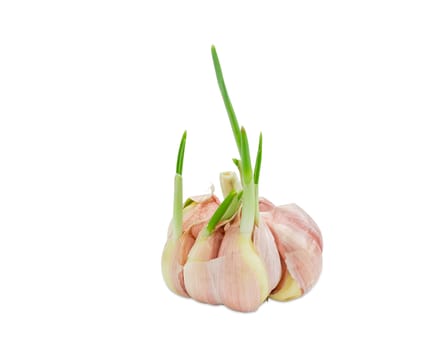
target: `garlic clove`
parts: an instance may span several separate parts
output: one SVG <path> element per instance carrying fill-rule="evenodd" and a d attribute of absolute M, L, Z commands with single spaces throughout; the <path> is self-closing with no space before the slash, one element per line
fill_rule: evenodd
<path fill-rule="evenodd" d="M 299 287 L 299 285 L 291 276 L 288 270 L 285 268 L 281 279 L 276 289 L 272 291 L 269 297 L 274 300 L 281 301 L 286 301 L 298 298 L 303 294 L 303 289 Z"/>
<path fill-rule="evenodd" d="M 216 285 L 216 275 L 214 272 L 213 264 L 209 261 L 217 257 L 223 237 L 223 229 L 219 228 L 209 236 L 201 235 L 198 236 L 188 256 L 188 259 L 184 267 L 184 280 L 187 293 L 194 299 L 200 302 L 212 304 L 220 304 L 220 300 Z"/>
<path fill-rule="evenodd" d="M 210 219 L 207 225 L 199 234 L 188 256 L 188 260 L 184 268 L 184 273 L 186 289 L 191 297 L 199 301 L 214 304 L 219 304 L 220 300 L 215 281 L 216 279 L 213 269 L 214 264 L 207 264 L 210 260 L 215 259 L 218 255 L 224 233 L 224 224 L 229 218 L 235 216 L 239 209 L 239 202 L 240 196 L 236 191 L 232 190 L 227 195 Z"/>
<path fill-rule="evenodd" d="M 188 297 L 184 282 L 183 266 L 185 263 L 189 252 L 194 243 L 194 237 L 188 232 L 183 232 L 179 238 L 175 239 L 173 235 L 169 235 L 168 239 L 165 245 L 162 256 L 162 272 L 164 280 L 169 289 L 174 293 L 181 296 Z"/>
<path fill-rule="evenodd" d="M 292 277 L 296 280 L 306 294 L 317 282 L 322 270 L 322 253 L 315 241 L 308 241 L 305 247 L 299 247 L 294 251 L 285 254 L 285 262 Z"/>
<path fill-rule="evenodd" d="M 222 304 L 219 294 L 217 285 L 218 283 L 217 279 L 219 267 L 219 259 L 214 259 L 207 261 L 189 261 L 184 267 L 185 287 L 191 297 L 197 301 L 214 305 Z"/>
<path fill-rule="evenodd" d="M 268 275 L 268 285 L 270 292 L 276 287 L 280 280 L 282 274 L 282 270 L 279 253 L 272 233 L 270 229 L 267 225 L 262 217 L 260 217 L 259 224 L 255 228 L 253 235 L 253 240 L 256 250 L 264 264 L 266 270 Z"/>
<path fill-rule="evenodd" d="M 212 259 L 218 256 L 218 254 L 223 237 L 224 234 L 223 229 L 218 229 L 208 236 L 199 235 L 196 239 L 194 244 L 188 255 L 188 261 L 204 261 Z"/>
<path fill-rule="evenodd" d="M 231 309 L 238 311 L 247 312 L 256 311 L 261 304 L 265 301 L 270 291 L 268 275 L 263 262 L 256 250 L 250 236 L 240 234 L 240 222 L 237 216 L 234 221 L 226 227 L 226 229 L 217 260 L 214 267 L 217 274 L 217 286 L 219 295 L 222 303 Z"/>
<path fill-rule="evenodd" d="M 310 236 L 317 243 L 321 250 L 323 250 L 323 242 L 321 232 L 318 226 L 312 218 L 301 208 L 297 205 L 293 203 L 285 205 L 281 205 L 275 208 L 273 212 L 273 221 L 275 222 L 282 223 L 286 225 L 300 229 Z"/>
<path fill-rule="evenodd" d="M 308 292 L 317 282 L 322 270 L 322 237 L 319 229 L 316 224 L 306 212 L 295 204 L 290 204 L 277 207 L 272 211 L 263 215 L 274 236 L 278 249 L 286 271 L 283 271 L 283 275 L 282 280 L 273 293 L 272 298 L 278 300 L 287 300 L 299 297 Z M 297 283 L 295 287 L 291 279 Z"/>

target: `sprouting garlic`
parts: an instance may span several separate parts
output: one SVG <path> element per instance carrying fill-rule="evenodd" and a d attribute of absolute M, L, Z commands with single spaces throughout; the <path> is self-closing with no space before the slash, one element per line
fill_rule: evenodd
<path fill-rule="evenodd" d="M 239 197 L 235 191 L 232 191 L 221 204 L 210 219 L 206 227 L 204 227 L 198 235 L 188 256 L 188 259 L 184 267 L 184 275 L 185 287 L 189 295 L 194 299 L 201 302 L 212 304 L 220 304 L 221 300 L 218 293 L 216 282 L 217 275 L 213 259 L 217 258 L 224 232 L 223 225 L 233 217 L 235 212 L 239 209 Z"/>
<path fill-rule="evenodd" d="M 162 253 L 162 272 L 164 280 L 169 289 L 176 294 L 183 296 L 188 297 L 184 284 L 183 267 L 187 259 L 188 255 L 198 233 L 207 223 L 219 204 L 218 198 L 212 194 L 205 196 L 191 197 L 183 205 L 183 188 L 182 172 L 186 138 L 186 131 L 182 137 L 178 153 L 174 186 L 174 195 L 173 218 L 169 227 L 167 240 Z"/>
<path fill-rule="evenodd" d="M 281 277 L 282 272 L 279 254 L 270 228 L 266 225 L 263 218 L 257 217 L 255 219 L 255 225 L 252 238 L 256 251 L 263 262 L 268 275 L 269 284 L 268 285 L 270 290 L 273 290 L 277 285 Z M 242 187 L 236 172 L 227 171 L 220 174 L 221 189 L 225 197 L 230 191 L 240 191 Z M 260 198 L 259 203 L 260 211 L 265 211 L 269 208 L 274 207 L 274 205 L 264 198 Z M 254 184 L 256 189 L 257 189 L 258 184 Z"/>
<path fill-rule="evenodd" d="M 241 128 L 240 132 L 235 129 L 235 136 L 242 160 L 238 162 L 241 176 L 243 192 L 241 215 L 237 215 L 233 221 L 225 227 L 225 232 L 218 257 L 220 261 L 218 269 L 218 292 L 224 305 L 232 309 L 246 312 L 255 311 L 266 299 L 279 277 L 280 273 L 280 266 L 273 239 L 269 240 L 269 231 L 260 222 L 257 216 L 258 210 L 258 195 L 257 188 L 261 157 L 261 139 L 254 174 L 251 166 L 249 146 L 245 129 Z M 254 233 L 257 240 L 259 252 L 255 246 L 253 241 Z M 277 259 L 277 273 L 272 262 Z"/>
<path fill-rule="evenodd" d="M 276 206 L 264 198 L 259 198 L 258 188 L 262 150 L 262 136 L 260 136 L 257 156 L 253 172 L 246 131 L 239 126 L 224 81 L 216 49 L 212 46 L 212 56 L 219 88 L 228 114 L 239 154 L 242 159 L 232 159 L 239 170 L 241 184 L 235 172 L 223 172 L 220 177 L 221 186 L 225 199 L 221 204 L 215 195 L 192 197 L 182 204 L 182 170 L 186 133 L 184 133 L 179 150 L 176 169 L 173 219 L 170 226 L 162 258 L 162 270 L 164 279 L 167 285 L 174 293 L 184 296 L 189 296 L 198 301 L 211 304 L 223 304 L 233 310 L 245 312 L 255 311 L 269 297 L 273 299 L 283 301 L 297 298 L 308 292 L 316 283 L 320 275 L 322 267 L 322 236 L 315 222 L 301 208 L 294 204 Z"/>
<path fill-rule="evenodd" d="M 188 255 L 199 233 L 205 226 L 219 205 L 219 200 L 214 194 L 191 197 L 186 201 L 187 205 L 182 211 L 183 215 L 182 230 L 180 237 L 177 238 L 173 231 L 173 226 L 171 223 L 168 232 L 168 236 L 162 256 L 162 270 L 164 279 L 169 289 L 178 295 L 189 296 L 185 288 L 183 267 L 187 260 Z"/>

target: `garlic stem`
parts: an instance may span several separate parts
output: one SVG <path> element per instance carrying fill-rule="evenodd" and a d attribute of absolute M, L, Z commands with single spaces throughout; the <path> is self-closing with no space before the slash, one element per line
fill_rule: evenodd
<path fill-rule="evenodd" d="M 183 163 L 187 133 L 186 130 L 183 134 L 179 148 L 178 153 L 176 168 L 176 172 L 174 182 L 174 193 L 173 216 L 173 233 L 174 239 L 178 239 L 182 233 L 182 221 L 183 199 L 183 182 L 182 177 Z"/>
<path fill-rule="evenodd" d="M 225 198 L 230 192 L 234 191 L 239 194 L 233 198 L 232 202 L 225 213 L 222 217 L 221 222 L 231 219 L 240 208 L 241 206 L 243 193 L 241 184 L 239 179 L 235 172 L 229 171 L 220 173 L 220 182 L 222 191 Z"/>
<path fill-rule="evenodd" d="M 241 192 L 238 192 L 237 196 L 234 197 L 232 202 L 229 206 L 227 210 L 223 216 L 221 220 L 221 222 L 224 221 L 231 219 L 236 213 L 240 208 L 242 203 L 242 199 L 243 191 L 239 191 Z"/>
<path fill-rule="evenodd" d="M 239 159 L 233 158 L 232 160 L 233 162 L 236 166 L 238 170 L 240 177 L 240 178 L 242 177 L 241 162 Z"/>
<path fill-rule="evenodd" d="M 242 187 L 240 182 L 235 172 L 229 171 L 225 172 L 220 173 L 220 183 L 222 192 L 224 197 L 225 197 L 232 191 L 236 191 L 238 192 L 242 190 Z"/>
<path fill-rule="evenodd" d="M 260 133 L 259 140 L 257 155 L 257 156 L 254 169 L 254 182 L 257 186 L 259 182 L 260 169 L 261 167 L 262 153 L 262 133 Z"/>
<path fill-rule="evenodd" d="M 240 226 L 240 231 L 242 235 L 248 235 L 248 236 L 252 235 L 254 225 L 255 215 L 255 204 L 254 200 L 255 196 L 255 188 L 253 182 L 245 186 L 243 194 L 243 199 L 241 219 Z"/>
<path fill-rule="evenodd" d="M 183 168 L 183 164 L 185 148 L 186 141 L 187 131 L 184 131 L 179 148 L 178 153 L 177 161 L 176 166 L 176 172 L 177 174 L 182 175 Z"/>
<path fill-rule="evenodd" d="M 240 128 L 231 102 L 227 91 L 221 67 L 215 46 L 212 46 L 211 51 L 218 84 L 229 118 L 241 160 L 233 159 L 233 161 L 239 170 L 243 188 L 243 201 L 241 223 L 240 228 L 242 234 L 251 234 L 253 229 L 254 222 L 258 222 L 259 217 L 258 198 L 258 184 L 261 162 L 261 157 L 262 137 L 260 133 L 259 145 L 255 167 L 255 179 L 252 170 L 250 159 L 250 153 L 245 128 Z"/>
<path fill-rule="evenodd" d="M 259 225 L 260 216 L 259 203 L 259 188 L 258 184 L 254 184 L 254 188 L 255 206 L 255 210 L 254 219 L 255 225 Z"/>
<path fill-rule="evenodd" d="M 216 49 L 214 45 L 212 45 L 211 50 L 214 66 L 218 83 L 219 88 L 227 111 L 230 121 L 236 142 L 239 151 L 241 154 L 241 142 L 240 129 L 234 110 L 227 91 L 223 76 L 222 71 Z"/>
<path fill-rule="evenodd" d="M 255 196 L 255 190 L 251 163 L 249 146 L 246 132 L 243 126 L 241 129 L 241 166 L 243 190 L 243 197 L 242 214 L 240 226 L 240 232 L 244 235 L 251 235 L 253 230 L 256 209 Z"/>
<path fill-rule="evenodd" d="M 222 219 L 237 196 L 237 192 L 233 191 L 229 193 L 229 194 L 219 206 L 216 210 L 212 217 L 211 217 L 207 226 L 206 227 L 204 234 L 208 237 L 214 230 L 217 225 Z"/>
<path fill-rule="evenodd" d="M 247 185 L 252 182 L 253 184 L 253 175 L 250 157 L 250 152 L 247 135 L 246 131 L 244 127 L 242 127 L 241 130 L 241 164 L 242 176 L 243 190 L 246 185 Z"/>
<path fill-rule="evenodd" d="M 257 155 L 257 156 L 254 169 L 254 175 L 255 197 L 255 203 L 256 207 L 255 218 L 255 224 L 258 225 L 259 221 L 260 214 L 259 207 L 259 192 L 258 188 L 260 171 L 262 158 L 262 133 L 260 133 L 259 140 Z"/>

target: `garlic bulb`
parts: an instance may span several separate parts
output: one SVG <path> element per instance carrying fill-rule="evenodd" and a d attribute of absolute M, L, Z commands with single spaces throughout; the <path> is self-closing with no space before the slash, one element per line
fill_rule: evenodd
<path fill-rule="evenodd" d="M 239 173 L 239 178 L 235 172 L 225 172 L 220 174 L 221 189 L 225 198 L 222 202 L 213 194 L 202 196 L 191 197 L 183 204 L 182 183 L 182 169 L 186 138 L 185 132 L 179 148 L 176 168 L 173 215 L 162 257 L 162 271 L 165 282 L 170 290 L 179 295 L 192 298 L 197 301 L 210 304 L 222 304 L 233 310 L 244 312 L 253 312 L 269 298 L 282 301 L 298 298 L 311 290 L 318 280 L 322 269 L 322 235 L 317 225 L 305 211 L 294 204 L 276 206 L 268 200 L 259 196 L 259 181 L 262 156 L 262 137 L 260 133 L 257 155 L 253 169 L 252 167 L 247 134 L 245 129 L 239 125 L 227 92 L 216 50 L 212 46 L 212 55 L 218 83 L 229 118 L 240 159 L 233 159 Z"/>
<path fill-rule="evenodd" d="M 190 197 L 183 206 L 182 183 L 183 185 L 182 174 L 183 162 L 186 140 L 186 131 L 182 137 L 178 153 L 174 189 L 174 198 L 173 219 L 169 226 L 167 240 L 163 250 L 162 259 L 162 273 L 166 284 L 170 290 L 176 294 L 183 296 L 188 297 L 184 282 L 183 267 L 187 260 L 188 255 L 193 245 L 198 234 L 204 227 L 219 205 L 219 199 L 212 194 L 202 196 Z"/>

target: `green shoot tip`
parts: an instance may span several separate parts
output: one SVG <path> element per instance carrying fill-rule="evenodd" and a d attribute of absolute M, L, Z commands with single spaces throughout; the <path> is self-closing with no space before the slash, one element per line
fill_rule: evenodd
<path fill-rule="evenodd" d="M 187 133 L 187 131 L 184 131 L 179 148 L 178 153 L 176 168 L 176 174 L 182 175 L 183 168 L 183 164 L 185 148 Z"/>
<path fill-rule="evenodd" d="M 250 153 L 247 135 L 246 131 L 244 127 L 241 127 L 241 165 L 242 179 L 245 185 L 249 184 L 252 180 L 252 175 L 253 177 L 252 170 L 250 157 Z"/>
<path fill-rule="evenodd" d="M 211 234 L 215 229 L 217 225 L 221 220 L 228 209 L 229 207 L 232 203 L 234 199 L 238 194 L 235 190 L 232 190 L 226 197 L 216 210 L 215 212 L 210 219 L 206 229 L 208 234 Z"/>
<path fill-rule="evenodd" d="M 262 155 L 262 133 L 260 132 L 258 148 L 257 156 L 254 169 L 254 184 L 258 184 L 259 182 L 259 178 L 261 165 Z"/>

